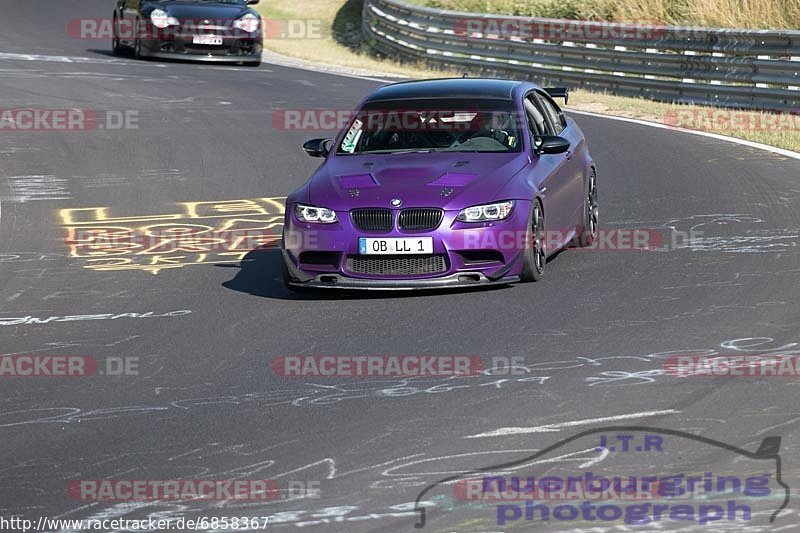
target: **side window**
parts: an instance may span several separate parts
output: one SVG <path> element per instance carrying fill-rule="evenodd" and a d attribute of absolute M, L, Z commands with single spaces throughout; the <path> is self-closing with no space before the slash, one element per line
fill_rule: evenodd
<path fill-rule="evenodd" d="M 548 97 L 537 92 L 536 96 L 540 104 L 552 127 L 553 135 L 560 135 L 566 126 L 566 122 L 560 110 L 554 102 Z"/>
<path fill-rule="evenodd" d="M 548 127 L 546 123 L 546 120 L 538 105 L 534 102 L 532 94 L 524 99 L 524 105 L 530 129 L 534 136 L 548 135 Z"/>

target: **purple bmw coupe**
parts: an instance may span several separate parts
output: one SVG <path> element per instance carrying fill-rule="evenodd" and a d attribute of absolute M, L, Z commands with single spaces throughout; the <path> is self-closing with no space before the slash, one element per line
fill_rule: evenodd
<path fill-rule="evenodd" d="M 566 116 L 552 98 L 567 97 L 567 89 L 544 89 L 532 83 L 506 80 L 458 78 L 397 83 L 381 87 L 368 96 L 335 139 L 312 139 L 302 146 L 308 155 L 325 159 L 309 181 L 287 197 L 282 249 L 285 281 L 289 288 L 423 289 L 501 284 L 542 279 L 548 257 L 567 246 L 587 246 L 597 235 L 598 211 L 596 170 L 582 132 L 572 118 Z"/>

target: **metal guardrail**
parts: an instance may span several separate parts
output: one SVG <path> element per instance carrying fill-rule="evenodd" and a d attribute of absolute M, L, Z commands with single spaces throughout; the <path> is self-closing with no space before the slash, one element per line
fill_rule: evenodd
<path fill-rule="evenodd" d="M 478 75 L 530 79 L 544 85 L 564 85 L 671 102 L 707 104 L 740 108 L 786 110 L 800 110 L 800 31 L 718 29 L 587 22 L 455 12 L 412 5 L 400 0 L 364 0 L 362 29 L 368 44 L 376 52 L 390 57 Z"/>

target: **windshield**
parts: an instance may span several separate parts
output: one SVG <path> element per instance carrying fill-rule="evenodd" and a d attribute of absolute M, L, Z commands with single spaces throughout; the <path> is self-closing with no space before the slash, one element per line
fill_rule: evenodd
<path fill-rule="evenodd" d="M 521 150 L 520 119 L 511 100 L 488 100 L 436 98 L 428 99 L 396 100 L 391 102 L 371 102 L 364 106 L 353 118 L 337 150 L 337 154 L 348 155 L 373 153 L 444 152 L 517 152 Z"/>

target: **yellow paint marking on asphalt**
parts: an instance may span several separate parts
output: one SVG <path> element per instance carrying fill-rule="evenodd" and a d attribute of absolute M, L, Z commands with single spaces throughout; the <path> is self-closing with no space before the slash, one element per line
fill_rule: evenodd
<path fill-rule="evenodd" d="M 280 238 L 284 215 L 283 197 L 260 198 L 179 203 L 180 211 L 167 214 L 128 216 L 112 216 L 110 207 L 61 209 L 59 215 L 67 234 L 65 241 L 69 249 L 69 257 L 81 260 L 84 268 L 99 271 L 138 270 L 157 274 L 160 270 L 181 268 L 192 265 L 240 262 L 248 253 L 261 246 L 277 244 Z"/>

